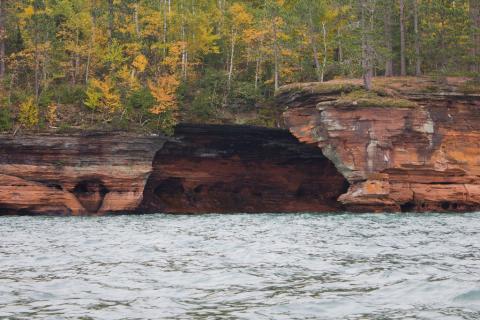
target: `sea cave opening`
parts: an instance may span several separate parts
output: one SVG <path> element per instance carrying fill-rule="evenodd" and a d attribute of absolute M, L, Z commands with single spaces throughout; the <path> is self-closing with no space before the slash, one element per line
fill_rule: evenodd
<path fill-rule="evenodd" d="M 317 146 L 302 144 L 286 130 L 261 128 L 248 126 L 218 125 L 182 125 L 177 127 L 174 140 L 167 142 L 161 150 L 157 152 L 153 162 L 153 171 L 148 180 L 146 185 L 140 210 L 145 212 L 186 213 L 230 213 L 245 212 L 249 213 L 264 212 L 268 213 L 287 212 L 336 212 L 344 209 L 337 199 L 348 190 L 349 184 Z"/>

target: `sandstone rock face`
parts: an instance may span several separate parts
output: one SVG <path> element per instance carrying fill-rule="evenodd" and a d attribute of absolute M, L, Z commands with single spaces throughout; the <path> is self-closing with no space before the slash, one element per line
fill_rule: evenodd
<path fill-rule="evenodd" d="M 292 133 L 302 142 L 317 145 L 350 183 L 349 191 L 338 198 L 350 211 L 419 211 L 470 211 L 480 209 L 480 96 L 463 94 L 454 91 L 443 93 L 402 92 L 402 98 L 407 98 L 415 103 L 415 107 L 378 106 L 360 107 L 356 102 L 337 104 L 341 92 L 313 89 L 322 84 L 308 84 L 300 90 L 295 86 L 284 88 L 277 97 L 278 103 L 289 108 L 284 115 L 287 125 Z"/>
<path fill-rule="evenodd" d="M 102 215 L 109 213 L 190 213 L 271 212 L 340 211 L 343 207 L 336 199 L 347 190 L 349 184 L 317 147 L 302 144 L 286 130 L 267 129 L 239 126 L 178 126 L 174 137 L 141 137 L 129 135 L 103 134 L 93 134 L 86 136 L 36 136 L 0 137 L 0 214 Z"/>
<path fill-rule="evenodd" d="M 124 213 L 134 211 L 142 201 L 144 187 L 151 172 L 151 163 L 156 151 L 165 143 L 166 139 L 156 138 L 96 134 L 87 136 L 36 136 L 0 137 L 0 214 L 50 214 L 73 215 L 99 214 L 120 212 Z"/>

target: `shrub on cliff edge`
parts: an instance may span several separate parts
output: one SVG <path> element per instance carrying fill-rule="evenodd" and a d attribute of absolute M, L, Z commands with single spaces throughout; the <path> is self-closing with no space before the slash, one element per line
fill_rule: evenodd
<path fill-rule="evenodd" d="M 19 120 L 19 121 L 24 127 L 28 128 L 32 128 L 38 125 L 39 121 L 39 112 L 38 107 L 35 103 L 33 97 L 30 97 L 20 105 Z"/>

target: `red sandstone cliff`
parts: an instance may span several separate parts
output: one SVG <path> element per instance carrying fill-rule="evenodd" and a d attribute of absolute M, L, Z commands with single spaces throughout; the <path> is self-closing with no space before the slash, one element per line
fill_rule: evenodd
<path fill-rule="evenodd" d="M 8 137 L 0 137 L 0 214 L 54 214 L 69 215 L 102 214 L 109 212 L 130 212 L 135 210 L 142 201 L 144 186 L 152 170 L 151 163 L 155 153 L 166 140 L 144 137 L 118 136 L 112 135 L 66 136 L 30 136 Z"/>
<path fill-rule="evenodd" d="M 278 104 L 287 109 L 283 116 L 290 131 L 243 126 L 185 125 L 178 127 L 173 137 L 142 137 L 125 134 L 97 134 L 70 136 L 0 136 L 0 214 L 51 214 L 74 215 L 125 213 L 285 212 L 380 211 L 469 211 L 480 209 L 480 95 L 465 92 L 465 82 L 454 79 L 440 85 L 427 79 L 406 79 L 376 81 L 374 93 L 364 92 L 358 82 L 338 82 L 289 85 L 281 89 L 277 96 Z"/>
<path fill-rule="evenodd" d="M 347 192 L 338 199 L 351 211 L 467 211 L 480 209 L 480 95 L 459 92 L 464 83 L 456 81 L 439 86 L 426 79 L 392 79 L 388 85 L 379 81 L 376 87 L 378 97 L 367 93 L 355 94 L 360 88 L 358 83 L 339 82 L 290 85 L 282 88 L 277 97 L 278 104 L 288 108 L 284 115 L 287 125 L 292 133 L 302 142 L 317 145 L 347 179 L 351 185 Z"/>
<path fill-rule="evenodd" d="M 143 213 L 164 212 L 168 213 L 299 212 L 306 211 L 321 212 L 342 210 L 342 206 L 336 199 L 347 190 L 348 183 L 317 147 L 302 144 L 286 130 L 259 128 L 244 126 L 185 125 L 177 127 L 175 137 L 141 137 L 129 135 L 101 134 L 82 136 L 36 136 L 0 137 L 0 214 L 43 214 L 84 215 L 114 213 Z"/>

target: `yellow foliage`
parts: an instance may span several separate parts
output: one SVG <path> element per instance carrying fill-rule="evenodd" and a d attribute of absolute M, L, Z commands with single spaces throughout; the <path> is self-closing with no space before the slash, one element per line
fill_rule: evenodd
<path fill-rule="evenodd" d="M 28 128 L 31 128 L 37 125 L 39 121 L 39 114 L 37 105 L 34 102 L 34 98 L 32 97 L 24 101 L 20 106 L 19 120 L 22 125 Z"/>
<path fill-rule="evenodd" d="M 179 82 L 174 75 L 167 75 L 158 78 L 156 83 L 150 82 L 148 84 L 149 88 L 157 103 L 158 104 L 149 110 L 153 114 L 158 115 L 167 111 L 174 110 L 177 108 L 176 92 L 179 86 Z"/>
<path fill-rule="evenodd" d="M 266 31 L 264 30 L 259 29 L 255 28 L 247 28 L 243 33 L 243 39 L 247 44 L 251 44 L 265 37 Z"/>
<path fill-rule="evenodd" d="M 177 67 L 180 63 L 181 55 L 182 52 L 186 46 L 186 42 L 178 41 L 174 43 L 172 43 L 169 47 L 168 54 L 166 58 L 164 59 L 163 64 L 168 68 L 170 72 L 174 73 Z"/>
<path fill-rule="evenodd" d="M 252 15 L 248 12 L 246 7 L 242 4 L 238 3 L 234 3 L 229 9 L 229 11 L 232 17 L 234 25 L 238 26 L 251 24 L 253 20 L 253 19 Z"/>
<path fill-rule="evenodd" d="M 124 65 L 117 73 L 117 75 L 119 79 L 121 84 L 125 86 L 128 89 L 133 90 L 137 90 L 140 88 L 140 84 L 138 80 L 134 75 L 134 71 L 130 71 L 130 70 L 127 65 Z"/>
<path fill-rule="evenodd" d="M 120 95 L 116 92 L 115 87 L 110 78 L 106 78 L 105 81 L 98 80 L 93 78 L 90 82 L 86 92 L 87 98 L 85 102 L 85 105 L 94 110 L 97 109 L 102 109 L 109 112 L 113 112 L 117 110 L 121 107 Z"/>
<path fill-rule="evenodd" d="M 134 60 L 132 64 L 133 67 L 139 72 L 144 72 L 148 64 L 148 60 L 147 59 L 143 54 L 139 54 Z"/>
<path fill-rule="evenodd" d="M 27 6 L 24 10 L 23 15 L 25 18 L 29 18 L 33 16 L 35 11 L 33 6 L 29 5 L 31 6 Z"/>
<path fill-rule="evenodd" d="M 53 104 L 52 104 L 47 107 L 46 119 L 51 128 L 55 126 L 58 119 L 57 118 L 57 105 Z"/>

